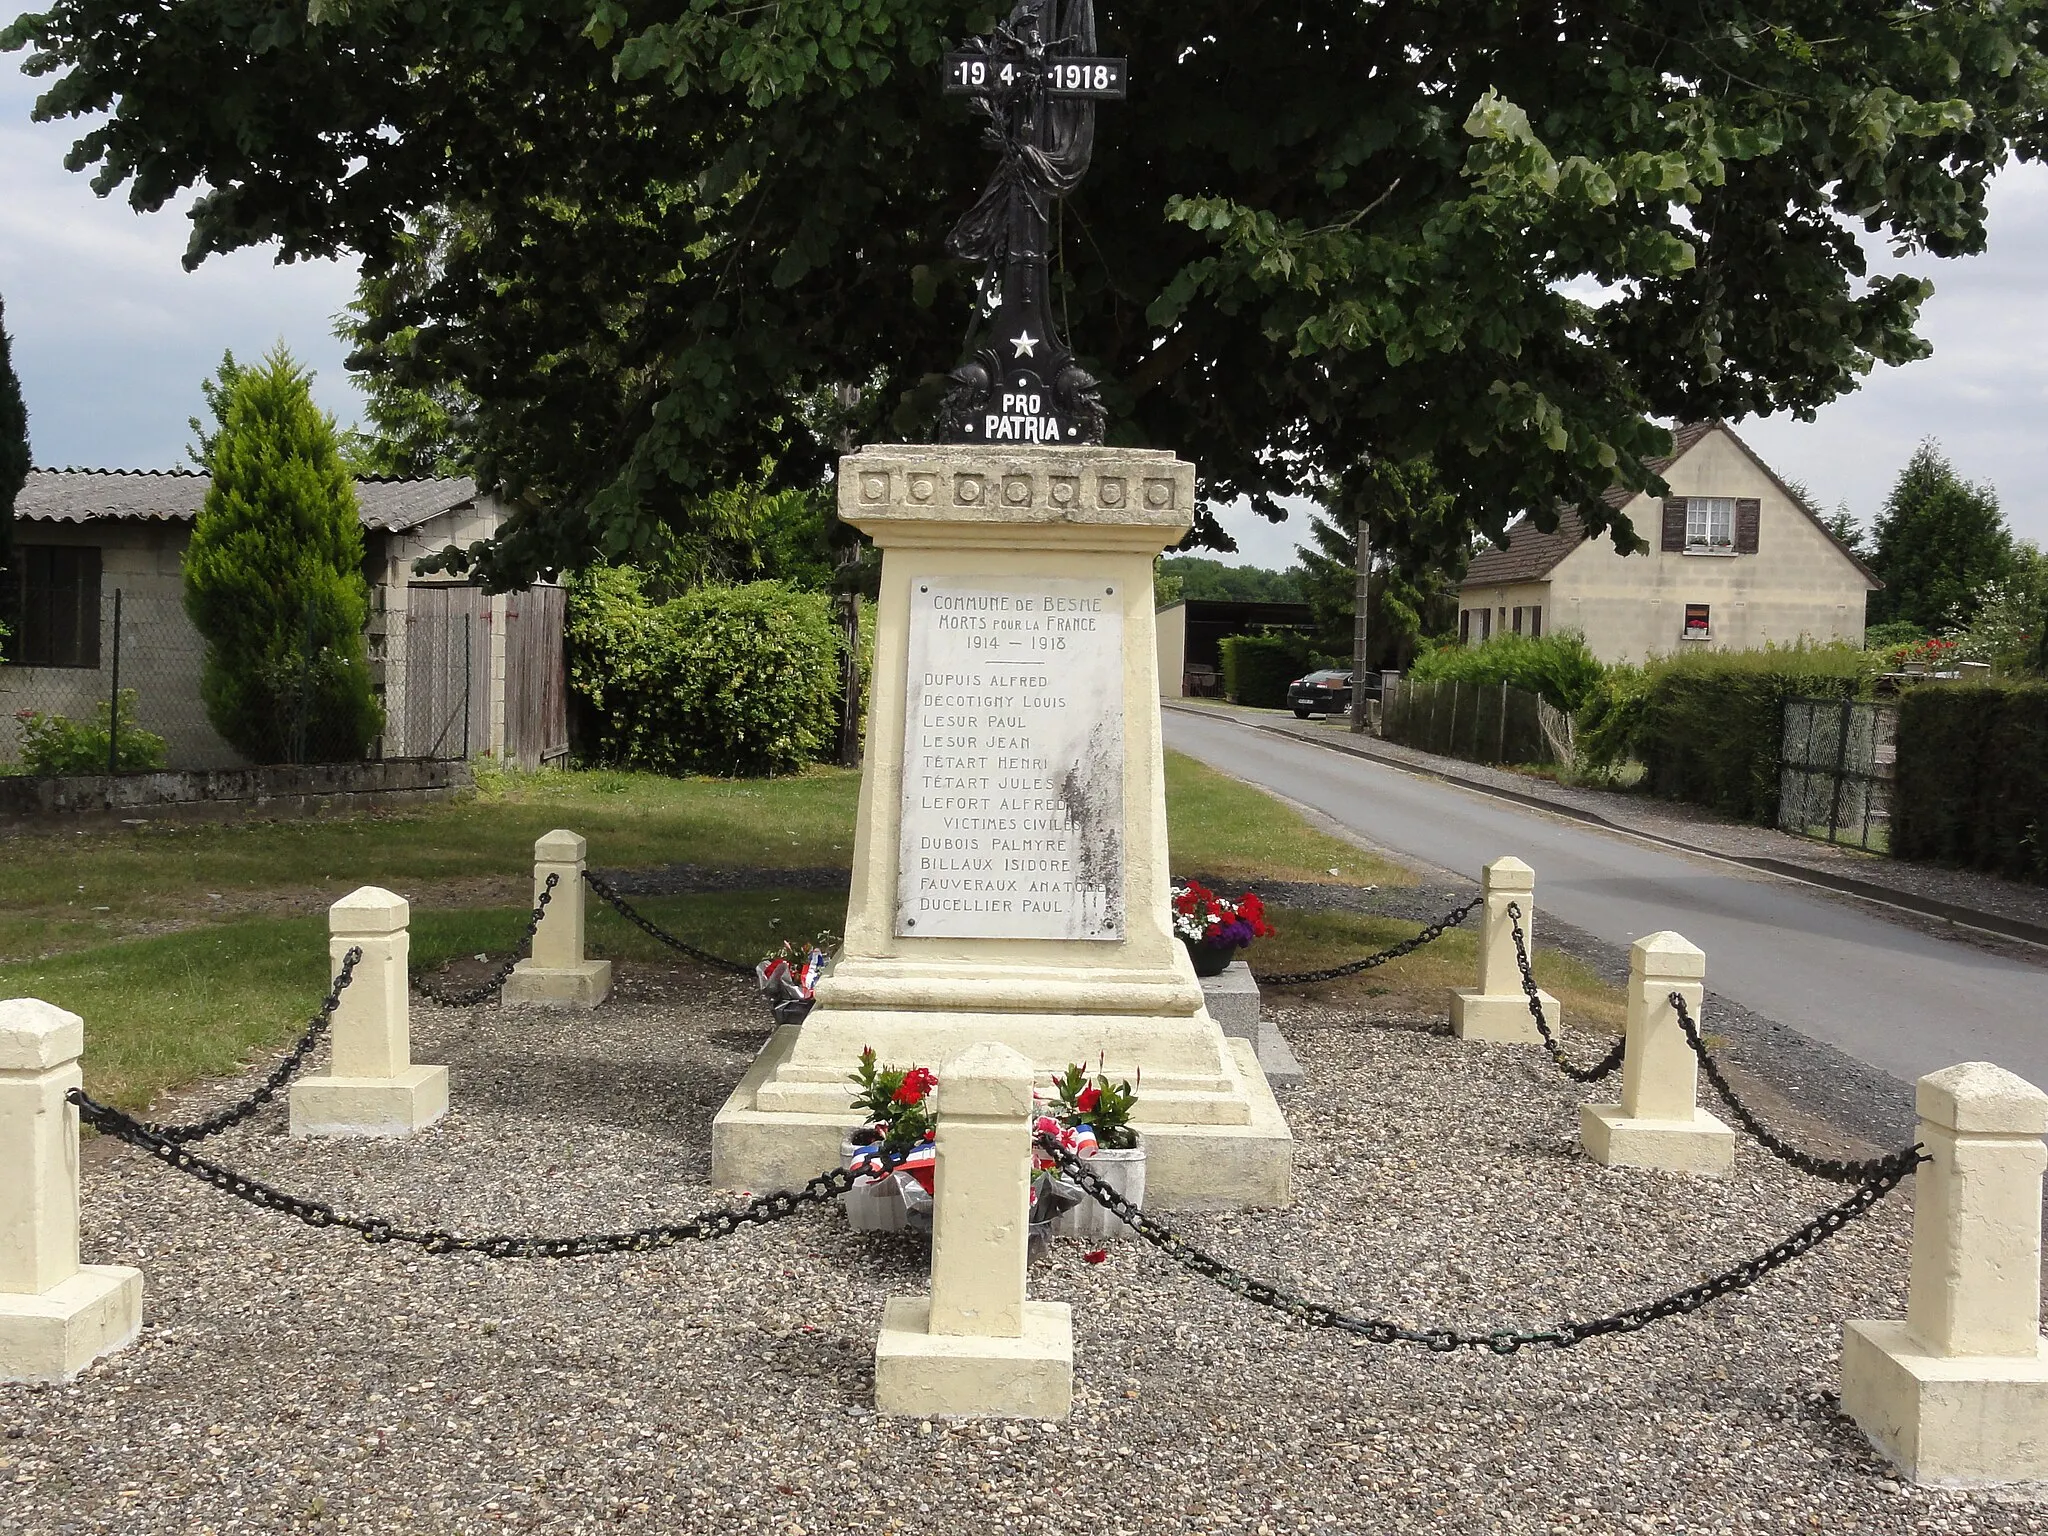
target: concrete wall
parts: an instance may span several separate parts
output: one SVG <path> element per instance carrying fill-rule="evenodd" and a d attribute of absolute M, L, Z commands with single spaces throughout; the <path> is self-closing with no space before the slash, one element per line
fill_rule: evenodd
<path fill-rule="evenodd" d="M 141 819 L 223 820 L 254 817 L 280 819 L 393 807 L 464 797 L 474 791 L 474 777 L 468 763 L 388 761 L 381 762 L 43 778 L 0 777 L 0 835 L 49 829 L 117 825 Z"/>
<path fill-rule="evenodd" d="M 1564 557 L 1544 582 L 1463 590 L 1461 607 L 1493 603 L 1497 633 L 1500 607 L 1543 602 L 1545 632 L 1570 628 L 1582 632 L 1595 655 L 1605 662 L 1638 661 L 1693 645 L 1737 650 L 1809 640 L 1862 642 L 1868 580 L 1832 539 L 1778 487 L 1770 475 L 1725 432 L 1711 432 L 1664 473 L 1673 495 L 1754 498 L 1761 502 L 1758 553 L 1739 555 L 1661 551 L 1662 508 L 1657 498 L 1639 496 L 1625 508 L 1638 534 L 1652 546 L 1647 554 L 1620 556 L 1606 536 L 1586 540 Z M 1710 640 L 1685 640 L 1681 634 L 1687 604 L 1707 604 L 1711 623 Z"/>

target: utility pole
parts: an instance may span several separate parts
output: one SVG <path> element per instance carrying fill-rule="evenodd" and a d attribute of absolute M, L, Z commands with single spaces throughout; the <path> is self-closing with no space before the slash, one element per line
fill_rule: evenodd
<path fill-rule="evenodd" d="M 1356 525 L 1356 563 L 1351 732 L 1362 735 L 1366 729 L 1369 626 L 1368 622 L 1371 546 L 1368 511 L 1361 510 Z"/>

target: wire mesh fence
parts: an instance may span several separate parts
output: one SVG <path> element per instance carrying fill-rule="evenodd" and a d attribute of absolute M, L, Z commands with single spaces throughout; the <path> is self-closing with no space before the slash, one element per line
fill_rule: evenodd
<path fill-rule="evenodd" d="M 110 588 L 97 592 L 66 586 L 51 589 L 25 588 L 15 595 L 5 652 L 0 654 L 0 774 L 44 776 L 246 767 L 256 762 L 224 737 L 202 691 L 207 646 L 175 591 Z M 405 642 L 387 659 L 373 624 L 369 662 L 387 714 L 384 734 L 363 749 L 358 732 L 330 728 L 325 702 L 330 647 L 310 612 L 305 637 L 283 656 L 266 682 L 264 729 L 243 737 L 270 744 L 253 750 L 267 763 L 328 763 L 372 757 L 463 758 L 488 747 L 488 722 L 482 715 L 489 646 L 470 616 L 434 613 L 406 626 Z M 407 676 L 419 680 L 418 696 L 407 695 Z"/>
<path fill-rule="evenodd" d="M 1550 764 L 1569 762 L 1572 750 L 1570 718 L 1536 694 L 1501 683 L 1402 680 L 1383 700 L 1380 732 L 1385 739 L 1431 753 L 1479 763 Z"/>
<path fill-rule="evenodd" d="M 1889 852 L 1898 710 L 1893 704 L 1842 699 L 1789 699 L 1784 702 L 1780 768 L 1779 828 L 1877 852 Z"/>

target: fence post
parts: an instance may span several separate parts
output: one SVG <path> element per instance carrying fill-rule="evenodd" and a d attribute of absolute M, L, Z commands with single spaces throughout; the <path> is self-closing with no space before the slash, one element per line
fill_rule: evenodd
<path fill-rule="evenodd" d="M 108 774 L 118 773 L 118 753 L 122 611 L 122 589 L 116 588 L 113 594 L 113 606 L 110 667 Z"/>
<path fill-rule="evenodd" d="M 293 1136 L 377 1137 L 406 1135 L 436 1122 L 449 1108 L 449 1078 L 446 1066 L 412 1064 L 409 1033 L 409 905 L 404 898 L 381 888 L 364 886 L 330 907 L 330 967 L 338 973 L 348 949 L 359 947 L 363 954 L 332 1018 L 330 1073 L 299 1079 L 290 1095 L 290 1129 Z"/>
<path fill-rule="evenodd" d="M 66 1381 L 101 1356 L 126 1347 L 140 1334 L 143 1282 L 139 1270 L 128 1267 L 79 1265 L 79 1119 L 66 1094 L 81 1085 L 82 1020 L 40 999 L 0 1000 L 0 1165 L 8 1174 L 0 1183 L 0 1381 L 48 1383 Z"/>
<path fill-rule="evenodd" d="M 1510 903 L 1518 907 L 1523 935 L 1532 960 L 1534 955 L 1533 869 L 1518 858 L 1506 856 L 1487 864 L 1482 873 L 1482 919 L 1479 939 L 1480 971 L 1477 991 L 1457 990 L 1450 995 L 1450 1012 L 1455 1034 L 1460 1038 L 1510 1043 L 1537 1044 L 1540 1040 L 1522 983 L 1508 910 Z M 1561 1007 L 1553 996 L 1539 991 L 1546 1021 L 1554 1030 L 1561 1025 Z"/>
<path fill-rule="evenodd" d="M 2040 1331 L 2042 1176 L 2047 1162 L 2048 1094 L 2007 1070 L 1977 1061 L 1923 1076 L 1917 1086 L 1918 1140 L 1929 1157 L 1916 1176 L 1907 1314 L 1905 1320 L 1850 1320 L 1843 1334 L 1841 1405 L 1879 1449 L 1917 1482 L 1968 1486 L 2048 1479 L 2048 1345 Z"/>
<path fill-rule="evenodd" d="M 587 840 L 572 831 L 557 829 L 539 838 L 534 845 L 534 901 L 537 906 L 551 874 L 557 881 L 534 936 L 530 958 L 520 960 L 502 990 L 503 1001 L 591 1009 L 608 996 L 612 972 L 611 961 L 585 959 L 586 888 L 583 880 Z"/>
<path fill-rule="evenodd" d="M 939 1082 L 936 1186 L 930 1296 L 888 1300 L 876 1349 L 877 1408 L 887 1414 L 1064 1419 L 1069 1412 L 1072 1388 L 1072 1320 L 1068 1305 L 1026 1300 L 1026 1259 L 1031 1168 L 1032 1065 L 1025 1057 L 1000 1043 L 971 1045 L 942 1069 Z"/>
<path fill-rule="evenodd" d="M 1581 1104 L 1581 1140 L 1589 1156 L 1607 1166 L 1655 1169 L 1702 1175 L 1724 1175 L 1733 1165 L 1734 1137 L 1727 1125 L 1697 1106 L 1697 1060 L 1684 1035 L 1669 996 L 1679 993 L 1695 1021 L 1702 1018 L 1704 954 L 1678 934 L 1669 931 L 1649 934 L 1632 944 L 1621 1104 Z"/>

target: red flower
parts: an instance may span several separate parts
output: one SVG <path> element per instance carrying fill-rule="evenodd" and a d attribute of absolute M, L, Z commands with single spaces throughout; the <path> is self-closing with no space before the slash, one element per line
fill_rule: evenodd
<path fill-rule="evenodd" d="M 923 1067 L 916 1067 L 907 1072 L 902 1084 L 893 1096 L 894 1102 L 906 1105 L 914 1105 L 922 1102 L 937 1081 L 935 1074 Z"/>
<path fill-rule="evenodd" d="M 1099 1264 L 1105 1261 L 1108 1256 L 1108 1251 L 1105 1247 L 1094 1250 L 1088 1251 L 1081 1255 L 1086 1263 L 1093 1264 Z"/>
<path fill-rule="evenodd" d="M 1091 1084 L 1078 1095 L 1075 1101 L 1076 1109 L 1085 1114 L 1095 1109 L 1100 1099 L 1100 1090 L 1098 1086 Z"/>

